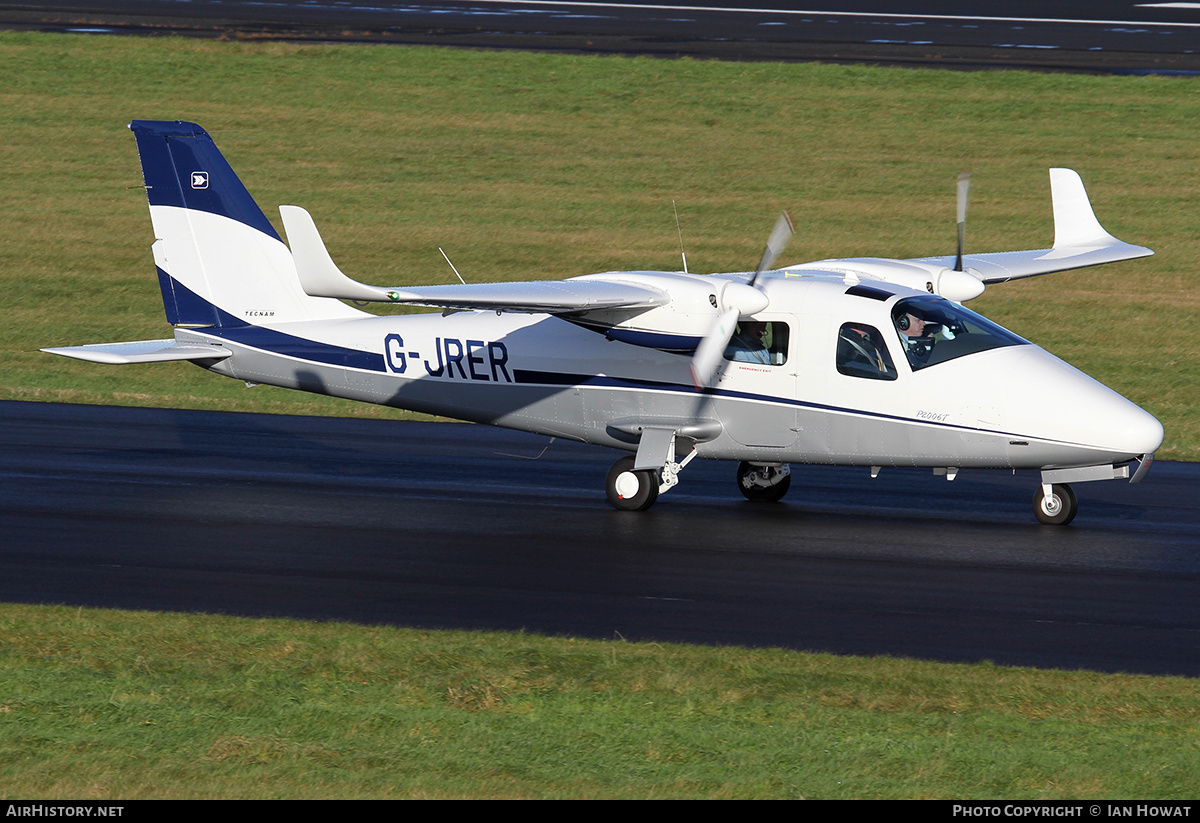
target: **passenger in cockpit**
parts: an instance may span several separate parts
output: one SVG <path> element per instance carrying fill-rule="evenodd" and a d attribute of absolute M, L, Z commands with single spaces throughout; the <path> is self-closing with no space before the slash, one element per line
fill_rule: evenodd
<path fill-rule="evenodd" d="M 879 332 L 873 326 L 857 323 L 846 323 L 840 328 L 837 352 L 837 369 L 840 373 L 852 376 L 876 379 L 895 380 L 897 373 L 890 356 Z"/>

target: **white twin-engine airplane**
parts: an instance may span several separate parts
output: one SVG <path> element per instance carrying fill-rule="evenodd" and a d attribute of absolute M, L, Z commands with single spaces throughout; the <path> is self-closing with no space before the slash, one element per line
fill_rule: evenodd
<path fill-rule="evenodd" d="M 229 377 L 463 419 L 624 449 L 605 480 L 608 499 L 617 509 L 642 510 L 679 482 L 680 472 L 696 457 L 738 461 L 737 486 L 749 500 L 778 501 L 790 487 L 789 463 L 893 467 L 926 467 L 952 480 L 961 468 L 1039 469 L 1042 477 L 1032 507 L 1041 523 L 1066 525 L 1078 511 L 1069 483 L 1118 478 L 1143 479 L 1164 436 L 1155 417 L 1041 348 L 960 305 L 992 283 L 1151 255 L 1108 234 L 1096 219 L 1079 176 L 1069 169 L 1050 170 L 1056 238 L 1052 249 L 963 256 L 967 178 L 958 181 L 958 256 L 909 259 L 851 258 L 772 268 L 792 231 L 783 215 L 755 272 L 706 274 L 653 271 L 607 272 L 564 280 L 390 288 L 365 285 L 346 277 L 332 262 L 308 212 L 291 205 L 280 209 L 290 246 L 286 246 L 203 129 L 193 123 L 133 121 L 155 233 L 154 256 L 172 338 L 44 350 L 101 364 L 184 360 Z M 375 317 L 341 301 L 373 301 L 434 307 L 442 312 Z"/>

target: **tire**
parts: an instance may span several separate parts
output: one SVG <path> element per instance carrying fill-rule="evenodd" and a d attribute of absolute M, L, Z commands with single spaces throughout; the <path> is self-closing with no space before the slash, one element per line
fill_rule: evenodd
<path fill-rule="evenodd" d="M 1035 516 L 1042 524 L 1051 525 L 1068 525 L 1074 518 L 1078 509 L 1077 499 L 1069 484 L 1056 484 L 1051 487 L 1051 493 L 1048 497 L 1044 495 L 1042 487 L 1038 487 L 1033 499 L 1033 508 Z"/>
<path fill-rule="evenodd" d="M 790 488 L 791 477 L 790 473 L 782 478 L 779 482 L 771 486 L 765 487 L 753 484 L 748 485 L 743 481 L 748 475 L 760 471 L 761 468 L 744 461 L 739 464 L 737 472 L 737 485 L 743 496 L 748 500 L 756 502 L 778 502 L 785 496 Z"/>
<path fill-rule="evenodd" d="M 620 510 L 627 511 L 643 511 L 653 505 L 657 499 L 659 490 L 658 473 L 653 470 L 632 471 L 636 459 L 630 455 L 617 460 L 609 470 L 606 480 L 606 495 L 611 505 Z"/>

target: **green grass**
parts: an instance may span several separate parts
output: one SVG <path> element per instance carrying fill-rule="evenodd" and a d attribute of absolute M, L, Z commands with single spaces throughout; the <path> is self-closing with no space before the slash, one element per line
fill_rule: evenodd
<path fill-rule="evenodd" d="M 38 355 L 37 347 L 162 336 L 166 333 L 149 250 L 151 235 L 133 139 L 123 127 L 131 119 L 191 119 L 207 127 L 273 221 L 277 203 L 300 203 L 313 212 L 335 258 L 350 275 L 389 285 L 452 282 L 438 245 L 472 281 L 563 277 L 611 269 L 679 267 L 672 201 L 677 202 L 692 270 L 742 270 L 755 263 L 776 212 L 791 207 L 800 227 L 787 261 L 858 255 L 915 256 L 953 251 L 954 183 L 960 168 L 975 172 L 968 249 L 990 251 L 1048 246 L 1052 228 L 1046 168 L 1064 164 L 1082 172 L 1100 219 L 1116 236 L 1157 249 L 1153 258 L 993 287 L 972 306 L 1068 360 L 1155 413 L 1167 427 L 1163 458 L 1200 459 L 1200 412 L 1195 408 L 1200 320 L 1193 270 L 1200 244 L 1194 225 L 1200 179 L 1193 173 L 1200 122 L 1200 85 L 1192 78 L 1071 76 L 1007 72 L 972 73 L 841 66 L 720 63 L 388 47 L 334 46 L 0 34 L 5 83 L 0 92 L 0 200 L 5 256 L 0 278 L 7 319 L 0 333 L 0 398 L 400 417 L 398 412 L 267 388 L 250 391 L 186 365 L 108 368 Z"/>
<path fill-rule="evenodd" d="M 675 61 L 380 47 L 229 43 L 0 33 L 0 232 L 3 239 L 0 398 L 319 414 L 401 416 L 401 412 L 219 379 L 189 366 L 102 367 L 39 354 L 36 348 L 166 335 L 149 247 L 152 238 L 129 119 L 191 119 L 207 127 L 273 221 L 278 202 L 308 206 L 342 268 L 365 281 L 400 285 L 453 281 L 436 248 L 443 245 L 470 281 L 562 277 L 609 269 L 679 267 L 672 201 L 677 202 L 692 270 L 723 271 L 753 266 L 777 211 L 791 207 L 800 227 L 787 261 L 854 255 L 917 256 L 953 250 L 954 178 L 966 166 L 975 172 L 968 248 L 983 251 L 1044 247 L 1052 241 L 1047 166 L 1066 165 L 1082 172 L 1100 219 L 1116 236 L 1157 249 L 1155 258 L 993 287 L 972 306 L 1069 360 L 1161 417 L 1168 431 L 1161 457 L 1200 460 L 1198 317 L 1194 275 L 1200 87 L 1195 80 Z M 0 605 L 0 797 L 684 797 L 1195 798 L 1200 791 L 1195 681 L 750 651 Z"/>
<path fill-rule="evenodd" d="M 838 657 L 776 650 L 721 649 L 463 632 L 433 632 L 332 624 L 0 605 L 0 798 L 703 798 L 1192 799 L 1200 792 L 1200 697 L 1193 680 Z"/>

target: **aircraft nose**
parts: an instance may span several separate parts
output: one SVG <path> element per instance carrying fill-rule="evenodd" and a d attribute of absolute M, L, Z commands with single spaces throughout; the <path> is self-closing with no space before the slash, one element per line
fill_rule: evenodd
<path fill-rule="evenodd" d="M 1092 413 L 1105 437 L 1098 444 L 1106 446 L 1109 450 L 1133 456 L 1155 452 L 1162 444 L 1164 437 L 1164 429 L 1160 421 L 1135 404 L 1115 394 Z"/>
<path fill-rule="evenodd" d="M 1130 416 L 1126 424 L 1126 432 L 1134 451 L 1140 454 L 1150 454 L 1156 451 L 1162 445 L 1164 438 L 1164 427 L 1160 421 L 1144 410 L 1131 403 L 1129 405 L 1139 414 Z"/>
<path fill-rule="evenodd" d="M 1102 453 L 1115 463 L 1154 452 L 1161 446 L 1164 435 L 1163 426 L 1156 418 L 1135 404 L 1087 375 L 1036 346 L 1027 347 L 1015 369 L 1009 386 L 1007 414 L 1012 431 L 1027 431 L 1066 444 L 1076 444 Z"/>

